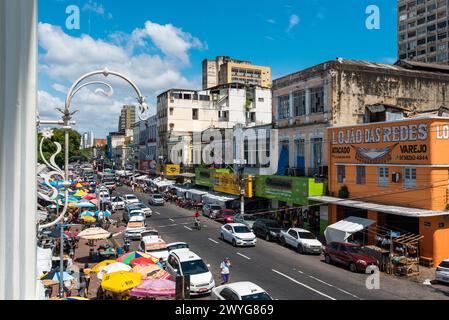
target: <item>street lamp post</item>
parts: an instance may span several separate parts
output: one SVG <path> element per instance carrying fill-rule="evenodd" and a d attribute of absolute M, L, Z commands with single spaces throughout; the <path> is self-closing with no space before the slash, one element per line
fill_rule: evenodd
<path fill-rule="evenodd" d="M 244 205 L 245 197 L 245 185 L 244 170 L 246 163 L 246 159 L 234 159 L 234 164 L 237 168 L 239 180 L 240 198 L 240 210 L 242 215 L 244 215 L 245 203 Z"/>
<path fill-rule="evenodd" d="M 105 77 L 114 76 L 126 81 L 133 88 L 137 95 L 137 100 L 139 104 L 140 113 L 138 113 L 138 117 L 145 122 L 148 118 L 144 118 L 144 113 L 148 110 L 148 106 L 145 102 L 145 98 L 138 87 L 132 80 L 120 73 L 108 70 L 107 68 L 91 72 L 84 75 L 74 82 L 68 93 L 66 98 L 64 110 L 57 108 L 62 114 L 62 120 L 43 120 L 37 119 L 37 125 L 43 124 L 52 125 L 60 125 L 64 130 L 65 145 L 64 148 L 64 171 L 59 168 L 55 162 L 55 156 L 61 152 L 61 144 L 54 142 L 57 147 L 56 153 L 51 157 L 49 163 L 45 158 L 42 149 L 43 140 L 52 138 L 53 132 L 44 133 L 40 146 L 40 152 L 43 160 L 46 165 L 53 170 L 46 175 L 45 178 L 48 186 L 50 176 L 58 176 L 62 177 L 64 181 L 62 185 L 65 189 L 64 194 L 65 201 L 63 209 L 59 214 L 59 206 L 57 203 L 57 218 L 52 222 L 37 226 L 40 230 L 54 226 L 61 222 L 60 276 L 60 295 L 63 295 L 63 253 L 64 239 L 63 237 L 64 223 L 63 219 L 67 211 L 68 205 L 68 189 L 70 185 L 69 181 L 69 132 L 72 128 L 73 123 L 72 116 L 78 111 L 70 112 L 70 106 L 73 98 L 82 88 L 93 85 L 102 85 L 108 87 L 109 91 L 107 92 L 102 89 L 97 89 L 94 93 L 101 93 L 109 97 L 113 95 L 113 90 L 110 84 L 100 81 L 95 81 L 83 82 L 87 79 L 95 76 L 102 75 Z M 52 187 L 53 193 L 50 199 L 57 202 L 58 190 Z"/>

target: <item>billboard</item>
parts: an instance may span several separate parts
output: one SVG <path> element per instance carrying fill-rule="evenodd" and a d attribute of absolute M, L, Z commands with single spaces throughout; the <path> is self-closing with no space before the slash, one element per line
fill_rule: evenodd
<path fill-rule="evenodd" d="M 195 181 L 196 185 L 200 185 L 209 187 L 213 187 L 214 185 L 214 171 L 213 169 L 201 168 L 196 168 L 195 171 Z"/>
<path fill-rule="evenodd" d="M 180 174 L 181 172 L 181 170 L 180 165 L 172 164 L 166 164 L 165 167 L 165 176 L 176 176 Z"/>
<path fill-rule="evenodd" d="M 221 192 L 228 194 L 236 195 L 240 195 L 240 186 L 239 175 L 227 172 L 218 172 L 218 169 L 214 175 L 214 191 Z M 244 183 L 245 197 L 249 198 L 253 197 L 252 176 L 244 176 Z"/>
<path fill-rule="evenodd" d="M 326 188 L 325 183 L 316 183 L 313 178 L 301 177 L 277 176 L 271 176 L 257 175 L 255 179 L 256 183 L 255 192 L 255 196 L 270 199 L 274 199 L 289 203 L 301 205 L 308 205 L 309 203 L 308 196 L 320 196 L 325 194 Z"/>

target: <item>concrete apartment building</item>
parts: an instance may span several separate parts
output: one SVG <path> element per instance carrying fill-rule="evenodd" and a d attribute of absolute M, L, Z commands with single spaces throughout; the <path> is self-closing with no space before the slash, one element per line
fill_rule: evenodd
<path fill-rule="evenodd" d="M 123 132 L 127 130 L 128 129 L 132 129 L 134 124 L 136 120 L 136 107 L 131 105 L 126 105 L 128 106 L 123 106 L 120 117 L 119 118 L 118 132 Z"/>
<path fill-rule="evenodd" d="M 448 10 L 449 6 L 447 0 L 399 0 L 397 4 L 398 8 L 398 55 L 399 59 L 415 60 L 420 62 L 448 64 Z"/>
<path fill-rule="evenodd" d="M 158 157 L 163 156 L 165 161 L 169 161 L 169 155 L 173 147 L 181 142 L 184 146 L 183 150 L 179 150 L 179 155 L 182 159 L 183 165 L 191 165 L 193 158 L 192 142 L 194 133 L 200 133 L 210 128 L 225 129 L 230 129 L 239 123 L 247 127 L 266 124 L 270 124 L 272 119 L 271 112 L 271 89 L 234 83 L 199 91 L 182 89 L 170 89 L 157 97 L 157 128 L 158 139 L 157 143 Z"/>
<path fill-rule="evenodd" d="M 237 83 L 260 86 L 266 88 L 271 86 L 271 71 L 270 67 L 260 66 L 253 65 L 251 62 L 238 60 L 225 56 L 219 56 L 214 60 L 209 60 L 207 59 L 203 60 L 202 73 L 203 71 L 203 90 L 225 84 L 232 83 Z"/>
<path fill-rule="evenodd" d="M 283 77 L 273 81 L 273 118 L 274 127 L 279 129 L 279 148 L 280 152 L 278 175 L 286 174 L 298 176 L 327 176 L 328 156 L 326 151 L 328 140 L 326 129 L 328 127 L 393 120 L 397 120 L 426 111 L 435 110 L 448 104 L 449 100 L 447 89 L 449 82 L 449 68 L 444 66 L 406 61 L 400 61 L 393 65 L 341 59 L 332 60 Z"/>

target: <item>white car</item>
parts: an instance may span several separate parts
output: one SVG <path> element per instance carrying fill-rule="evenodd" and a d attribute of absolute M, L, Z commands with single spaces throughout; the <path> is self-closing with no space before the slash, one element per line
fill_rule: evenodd
<path fill-rule="evenodd" d="M 128 205 L 132 203 L 139 203 L 140 201 L 135 195 L 131 194 L 127 194 L 123 196 L 125 204 L 126 205 Z"/>
<path fill-rule="evenodd" d="M 321 254 L 323 249 L 322 243 L 318 240 L 316 238 L 310 231 L 304 229 L 298 228 L 291 228 L 286 231 L 282 230 L 280 236 L 280 240 L 281 244 L 291 246 L 297 249 L 298 252 L 302 254 L 306 253 Z"/>
<path fill-rule="evenodd" d="M 181 250 L 175 250 L 171 252 L 167 260 L 166 266 L 166 270 L 175 278 L 179 276 L 190 276 L 190 294 L 193 295 L 206 294 L 210 293 L 215 286 L 215 282 L 213 278 L 212 274 L 209 270 L 210 266 L 205 264 L 203 260 L 195 253 L 189 250 L 179 249 Z"/>
<path fill-rule="evenodd" d="M 159 237 L 161 236 L 150 235 L 152 236 L 147 236 L 143 235 L 139 246 L 139 250 L 145 253 L 147 253 L 154 257 L 158 259 L 162 258 L 163 261 L 166 261 L 169 255 L 169 251 L 167 247 L 167 245 L 164 240 Z"/>
<path fill-rule="evenodd" d="M 142 234 L 146 229 L 145 221 L 145 217 L 140 214 L 136 214 L 132 216 L 131 216 L 126 228 L 125 232 L 125 236 L 132 240 L 140 240 L 142 236 Z"/>
<path fill-rule="evenodd" d="M 117 196 L 113 198 L 111 204 L 113 213 L 114 212 L 117 210 L 121 210 L 124 209 L 125 205 L 124 198 L 119 196 Z"/>
<path fill-rule="evenodd" d="M 173 242 L 175 243 L 171 243 L 167 244 L 167 248 L 169 251 L 170 252 L 174 250 L 190 250 L 188 244 L 184 242 Z"/>
<path fill-rule="evenodd" d="M 445 259 L 447 260 L 443 260 L 437 268 L 436 271 L 435 275 L 435 279 L 440 282 L 442 282 L 449 283 L 449 259 Z"/>
<path fill-rule="evenodd" d="M 248 301 L 263 300 L 274 300 L 265 290 L 253 283 L 246 281 L 242 282 L 237 282 L 224 285 L 217 287 L 212 290 L 211 296 L 213 300 L 244 300 Z"/>
<path fill-rule="evenodd" d="M 245 224 L 237 223 L 230 223 L 221 227 L 220 232 L 220 240 L 231 242 L 233 246 L 255 246 L 257 242 L 256 236 Z"/>

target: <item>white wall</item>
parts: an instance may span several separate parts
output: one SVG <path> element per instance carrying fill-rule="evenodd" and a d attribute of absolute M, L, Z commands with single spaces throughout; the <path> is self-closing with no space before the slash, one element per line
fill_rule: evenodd
<path fill-rule="evenodd" d="M 0 300 L 13 300 L 34 299 L 38 298 L 36 287 L 37 282 L 36 233 L 35 215 L 36 211 L 36 131 L 37 77 L 37 38 L 36 27 L 37 5 L 35 0 L 1 0 L 0 5 Z"/>

